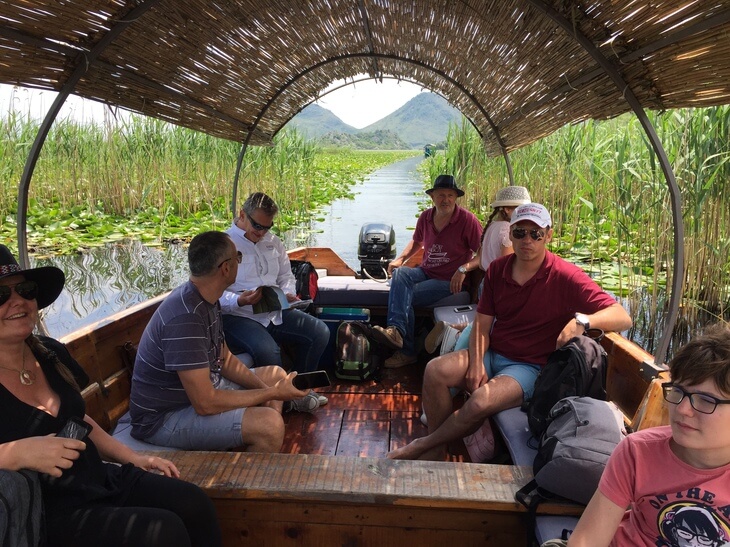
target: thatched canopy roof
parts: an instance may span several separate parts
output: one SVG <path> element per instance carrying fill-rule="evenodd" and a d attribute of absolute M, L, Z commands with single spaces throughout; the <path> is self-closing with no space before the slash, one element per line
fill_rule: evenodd
<path fill-rule="evenodd" d="M 302 108 L 317 98 L 331 82 L 364 73 L 376 79 L 386 74 L 414 81 L 444 96 L 476 125 L 492 153 L 518 148 L 550 133 L 565 124 L 589 118 L 608 118 L 630 110 L 618 87 L 580 40 L 595 48 L 620 75 L 645 108 L 657 109 L 730 103 L 730 0 L 304 0 L 138 0 L 0 0 L 0 82 L 59 91 L 77 76 L 81 76 L 72 93 L 226 138 L 244 142 L 250 131 L 253 145 L 266 143 Z"/>

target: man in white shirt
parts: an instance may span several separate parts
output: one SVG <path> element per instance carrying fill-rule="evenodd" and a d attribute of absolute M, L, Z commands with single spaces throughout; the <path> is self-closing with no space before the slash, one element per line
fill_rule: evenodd
<path fill-rule="evenodd" d="M 278 207 L 272 198 L 261 192 L 251 193 L 243 204 L 239 214 L 227 232 L 243 256 L 235 281 L 224 293 L 220 299 L 226 343 L 233 354 L 248 353 L 253 357 L 254 366 L 282 365 L 280 343 L 293 346 L 295 353 L 292 370 L 299 372 L 309 372 L 317 369 L 321 355 L 329 341 L 330 331 L 324 322 L 297 309 L 290 309 L 255 314 L 252 306 L 261 300 L 263 286 L 277 286 L 284 292 L 289 303 L 297 301 L 295 280 L 284 245 L 278 237 L 271 233 Z M 327 399 L 319 395 L 319 404 L 325 404 Z"/>

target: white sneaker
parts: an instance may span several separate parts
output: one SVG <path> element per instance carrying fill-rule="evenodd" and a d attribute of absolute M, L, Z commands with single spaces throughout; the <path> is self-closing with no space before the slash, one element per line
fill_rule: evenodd
<path fill-rule="evenodd" d="M 298 399 L 292 400 L 291 403 L 292 410 L 297 410 L 295 411 L 302 412 L 313 413 L 320 406 L 319 397 L 314 391 L 310 391 L 306 396 Z"/>
<path fill-rule="evenodd" d="M 319 406 L 323 406 L 327 404 L 328 402 L 328 398 L 325 396 L 320 394 L 316 394 L 319 405 Z"/>
<path fill-rule="evenodd" d="M 453 351 L 456 344 L 461 333 L 459 330 L 454 328 L 447 324 L 444 329 L 443 338 L 442 336 L 440 351 L 440 356 Z"/>
<path fill-rule="evenodd" d="M 425 412 L 421 414 L 420 419 L 421 423 L 425 426 L 428 427 L 427 418 Z"/>
<path fill-rule="evenodd" d="M 438 321 L 428 334 L 425 339 L 424 346 L 428 353 L 434 353 L 442 341 L 445 329 L 448 325 L 443 321 Z"/>

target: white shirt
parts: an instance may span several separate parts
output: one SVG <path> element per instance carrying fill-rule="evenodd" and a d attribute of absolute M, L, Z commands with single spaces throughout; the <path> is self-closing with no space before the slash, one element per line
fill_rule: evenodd
<path fill-rule="evenodd" d="M 245 237 L 245 231 L 234 224 L 226 232 L 232 239 L 237 249 L 243 253 L 242 261 L 238 268 L 236 280 L 233 284 L 229 286 L 219 300 L 223 314 L 237 315 L 250 318 L 266 326 L 271 322 L 277 325 L 282 323 L 282 311 L 254 314 L 251 305 L 239 306 L 237 300 L 242 290 L 252 290 L 261 286 L 272 285 L 278 286 L 286 294 L 295 294 L 296 281 L 291 269 L 291 265 L 283 244 L 279 238 L 269 231 L 255 244 Z"/>
<path fill-rule="evenodd" d="M 480 264 L 482 270 L 486 271 L 490 263 L 501 256 L 502 248 L 512 247 L 512 243 L 509 237 L 510 225 L 509 221 L 498 220 L 491 223 L 483 237 L 481 249 Z"/>

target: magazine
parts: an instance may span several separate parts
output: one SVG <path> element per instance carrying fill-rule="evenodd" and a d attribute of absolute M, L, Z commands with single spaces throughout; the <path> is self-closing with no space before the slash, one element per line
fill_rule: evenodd
<path fill-rule="evenodd" d="M 304 308 L 310 305 L 313 300 L 301 300 L 292 302 L 288 302 L 286 295 L 278 286 L 262 286 L 262 298 L 257 303 L 252 305 L 254 315 L 255 314 L 265 313 L 288 309 Z"/>

